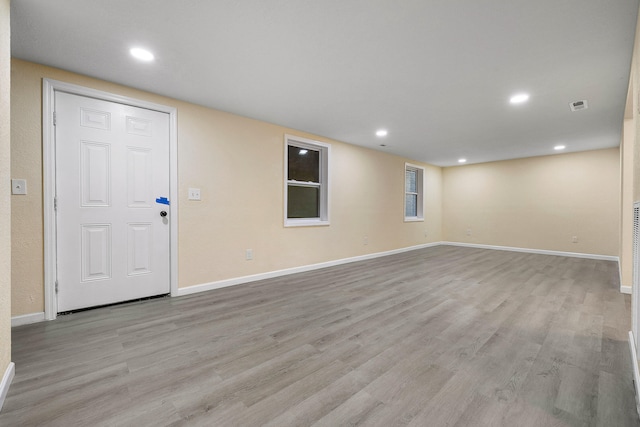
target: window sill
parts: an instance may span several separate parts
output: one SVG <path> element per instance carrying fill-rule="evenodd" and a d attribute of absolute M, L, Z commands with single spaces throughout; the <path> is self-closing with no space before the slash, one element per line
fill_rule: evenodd
<path fill-rule="evenodd" d="M 422 217 L 405 217 L 404 220 L 404 222 L 424 222 L 424 218 Z"/>
<path fill-rule="evenodd" d="M 297 227 L 318 226 L 329 226 L 330 224 L 328 220 L 312 219 L 286 219 L 284 225 L 286 227 Z"/>

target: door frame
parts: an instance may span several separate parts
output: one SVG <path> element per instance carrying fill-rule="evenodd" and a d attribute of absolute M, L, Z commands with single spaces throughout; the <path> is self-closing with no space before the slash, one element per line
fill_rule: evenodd
<path fill-rule="evenodd" d="M 178 293 L 178 215 L 177 112 L 176 108 L 85 87 L 60 81 L 44 78 L 42 96 L 43 168 L 44 254 L 44 312 L 46 320 L 54 320 L 57 316 L 57 298 L 56 293 L 57 259 L 56 218 L 54 202 L 56 183 L 55 154 L 55 129 L 54 125 L 55 93 L 61 92 L 108 101 L 165 113 L 169 113 L 169 200 L 170 246 L 169 250 L 170 262 L 170 294 L 175 297 Z"/>

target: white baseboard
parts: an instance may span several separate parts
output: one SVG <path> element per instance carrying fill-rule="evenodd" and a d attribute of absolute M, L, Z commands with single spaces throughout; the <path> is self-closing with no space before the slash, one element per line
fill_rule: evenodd
<path fill-rule="evenodd" d="M 514 247 L 500 246 L 455 242 L 444 241 L 440 244 L 444 245 L 468 247 L 516 252 L 521 252 L 537 254 L 569 257 L 613 261 L 619 261 L 619 257 L 615 256 L 569 252 L 534 249 Z"/>
<path fill-rule="evenodd" d="M 11 318 L 11 326 L 13 327 L 30 324 L 45 321 L 45 312 L 37 312 L 23 315 L 16 316 Z"/>
<path fill-rule="evenodd" d="M 0 383 L 0 412 L 2 408 L 10 386 L 15 374 L 15 364 L 12 362 L 10 362 L 6 369 L 4 374 Z"/>
<path fill-rule="evenodd" d="M 631 355 L 631 360 L 633 367 L 633 374 L 635 391 L 636 410 L 640 416 L 640 367 L 638 366 L 638 362 L 635 342 L 633 332 L 629 330 L 629 343 Z"/>
<path fill-rule="evenodd" d="M 175 296 L 182 296 L 246 283 L 278 277 L 298 273 L 320 269 L 359 261 L 367 260 L 390 255 L 441 245 L 441 242 L 430 243 L 387 251 L 336 260 L 320 263 L 269 272 L 246 276 L 239 277 L 213 282 L 195 285 L 183 288 L 179 288 Z"/>
<path fill-rule="evenodd" d="M 631 295 L 632 291 L 632 287 L 630 286 L 625 286 L 621 285 L 620 288 L 620 292 L 624 294 L 628 294 Z"/>

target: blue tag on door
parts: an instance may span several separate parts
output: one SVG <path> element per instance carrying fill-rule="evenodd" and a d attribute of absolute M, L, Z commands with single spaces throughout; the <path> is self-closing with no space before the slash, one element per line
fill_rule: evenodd
<path fill-rule="evenodd" d="M 156 203 L 160 204 L 169 205 L 171 205 L 170 204 L 169 200 L 165 197 L 158 197 L 160 198 L 156 198 Z"/>

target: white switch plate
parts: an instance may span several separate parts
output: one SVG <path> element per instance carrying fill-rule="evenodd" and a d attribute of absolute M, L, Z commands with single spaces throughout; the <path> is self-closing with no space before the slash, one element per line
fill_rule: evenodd
<path fill-rule="evenodd" d="M 200 189 L 198 188 L 189 188 L 188 191 L 188 199 L 191 200 L 201 200 Z"/>
<path fill-rule="evenodd" d="M 27 187 L 26 180 L 24 179 L 13 179 L 11 180 L 12 188 L 12 194 L 15 195 L 26 195 L 27 193 Z"/>

